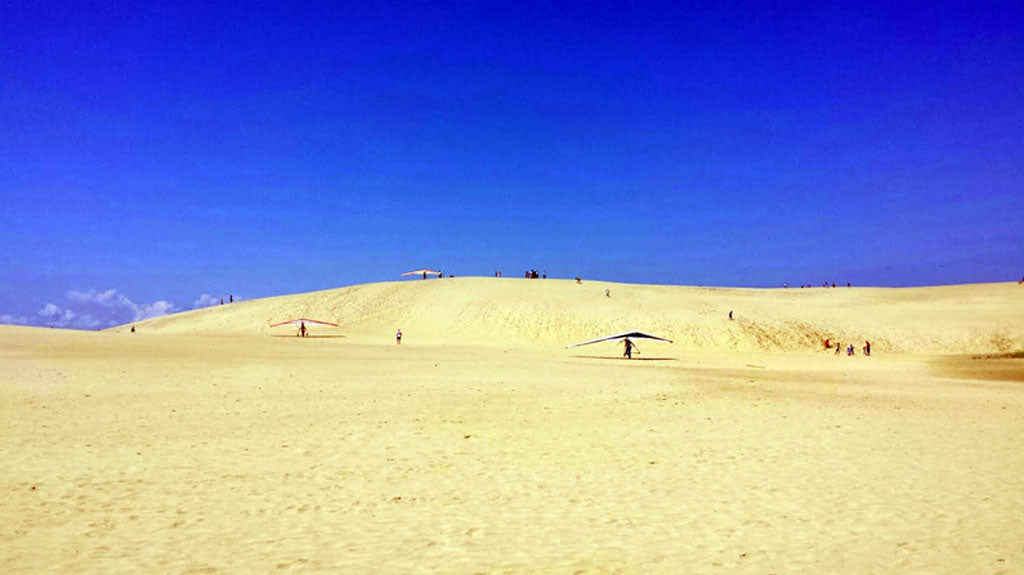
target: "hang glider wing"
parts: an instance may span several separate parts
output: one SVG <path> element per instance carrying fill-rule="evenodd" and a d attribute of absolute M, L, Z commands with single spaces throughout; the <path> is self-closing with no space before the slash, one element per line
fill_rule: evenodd
<path fill-rule="evenodd" d="M 333 327 L 338 327 L 338 324 L 324 321 L 307 318 L 294 318 L 296 319 L 291 319 L 270 325 L 271 328 L 276 327 L 283 325 L 293 324 L 308 323 L 332 326 Z"/>
<path fill-rule="evenodd" d="M 639 339 L 651 339 L 670 343 L 674 343 L 670 340 L 638 331 L 634 331 L 628 332 L 605 336 L 598 338 L 569 345 L 567 348 L 569 348 L 606 341 L 622 340 L 626 338 Z"/>
<path fill-rule="evenodd" d="M 438 275 L 442 272 L 428 269 L 419 269 L 421 270 L 416 270 L 403 273 L 402 276 L 421 276 L 425 274 L 428 275 Z"/>

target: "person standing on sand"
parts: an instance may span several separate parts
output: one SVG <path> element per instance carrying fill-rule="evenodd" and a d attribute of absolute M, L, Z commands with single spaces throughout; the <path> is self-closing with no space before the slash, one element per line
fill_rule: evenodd
<path fill-rule="evenodd" d="M 729 312 L 729 319 L 730 321 L 733 320 L 733 312 L 731 309 Z"/>
<path fill-rule="evenodd" d="M 396 341 L 397 345 L 401 345 L 402 333 L 401 328 L 396 331 Z"/>
<path fill-rule="evenodd" d="M 625 349 L 624 353 L 624 357 L 629 358 L 627 359 L 632 359 L 632 351 L 636 346 L 630 339 L 626 338 L 623 341 Z M 638 348 L 637 350 L 638 354 L 639 352 Z"/>
<path fill-rule="evenodd" d="M 865 345 L 863 349 L 865 356 L 870 356 L 871 354 L 871 345 L 869 341 L 865 341 Z"/>
<path fill-rule="evenodd" d="M 300 332 L 300 337 L 306 337 L 307 333 L 307 329 L 305 325 L 303 320 L 303 322 L 300 322 L 300 327 L 299 334 Z"/>
<path fill-rule="evenodd" d="M 837 341 L 836 344 L 834 355 L 838 355 L 839 354 L 842 347 L 840 342 Z"/>

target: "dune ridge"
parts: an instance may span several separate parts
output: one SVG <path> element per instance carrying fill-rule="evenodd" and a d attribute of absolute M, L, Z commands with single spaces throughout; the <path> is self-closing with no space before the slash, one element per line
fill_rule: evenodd
<path fill-rule="evenodd" d="M 377 343 L 388 340 L 401 327 L 409 340 L 422 344 L 456 344 L 540 347 L 562 346 L 602 334 L 638 329 L 672 338 L 681 350 L 720 352 L 732 351 L 803 352 L 822 349 L 822 340 L 853 342 L 858 351 L 866 339 L 876 350 L 894 353 L 1002 353 L 1024 348 L 1024 287 L 1011 283 L 978 284 L 908 288 L 823 288 L 755 289 L 623 284 L 615 282 L 466 277 L 437 280 L 374 283 L 239 302 L 165 316 L 132 325 L 148 333 L 195 334 L 239 333 L 293 335 L 294 327 L 269 328 L 270 323 L 296 317 L 311 317 L 339 323 L 339 329 L 312 327 L 313 333 L 343 335 L 351 341 Z M 131 325 L 112 327 L 113 332 L 127 332 Z"/>

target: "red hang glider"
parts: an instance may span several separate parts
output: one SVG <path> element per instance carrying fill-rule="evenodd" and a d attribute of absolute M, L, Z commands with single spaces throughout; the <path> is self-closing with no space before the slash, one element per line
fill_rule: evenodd
<path fill-rule="evenodd" d="M 338 327 L 338 324 L 314 319 L 306 318 L 297 318 L 291 319 L 282 322 L 271 324 L 270 325 L 271 328 L 280 326 L 284 325 L 295 324 L 308 323 L 332 326 L 333 327 Z"/>

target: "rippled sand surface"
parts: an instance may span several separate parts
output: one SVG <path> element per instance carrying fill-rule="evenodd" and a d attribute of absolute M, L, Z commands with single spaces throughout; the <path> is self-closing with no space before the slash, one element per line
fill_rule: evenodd
<path fill-rule="evenodd" d="M 226 305 L 96 334 L 0 326 L 0 520 L 0 569 L 5 573 L 220 573 L 261 572 L 400 573 L 1017 572 L 1024 570 L 1024 387 L 1020 359 L 988 357 L 1021 346 L 1024 291 L 1011 284 L 894 290 L 727 290 L 472 278 L 364 286 Z M 640 341 L 641 361 L 625 361 L 614 343 L 566 350 L 564 345 L 621 328 L 650 331 L 676 339 L 674 345 Z M 819 348 L 819 337 L 872 338 L 875 356 L 836 356 Z M 324 316 L 342 326 L 312 330 L 317 337 L 301 339 L 267 320 Z M 392 336 L 399 326 L 406 335 L 399 347 Z"/>

